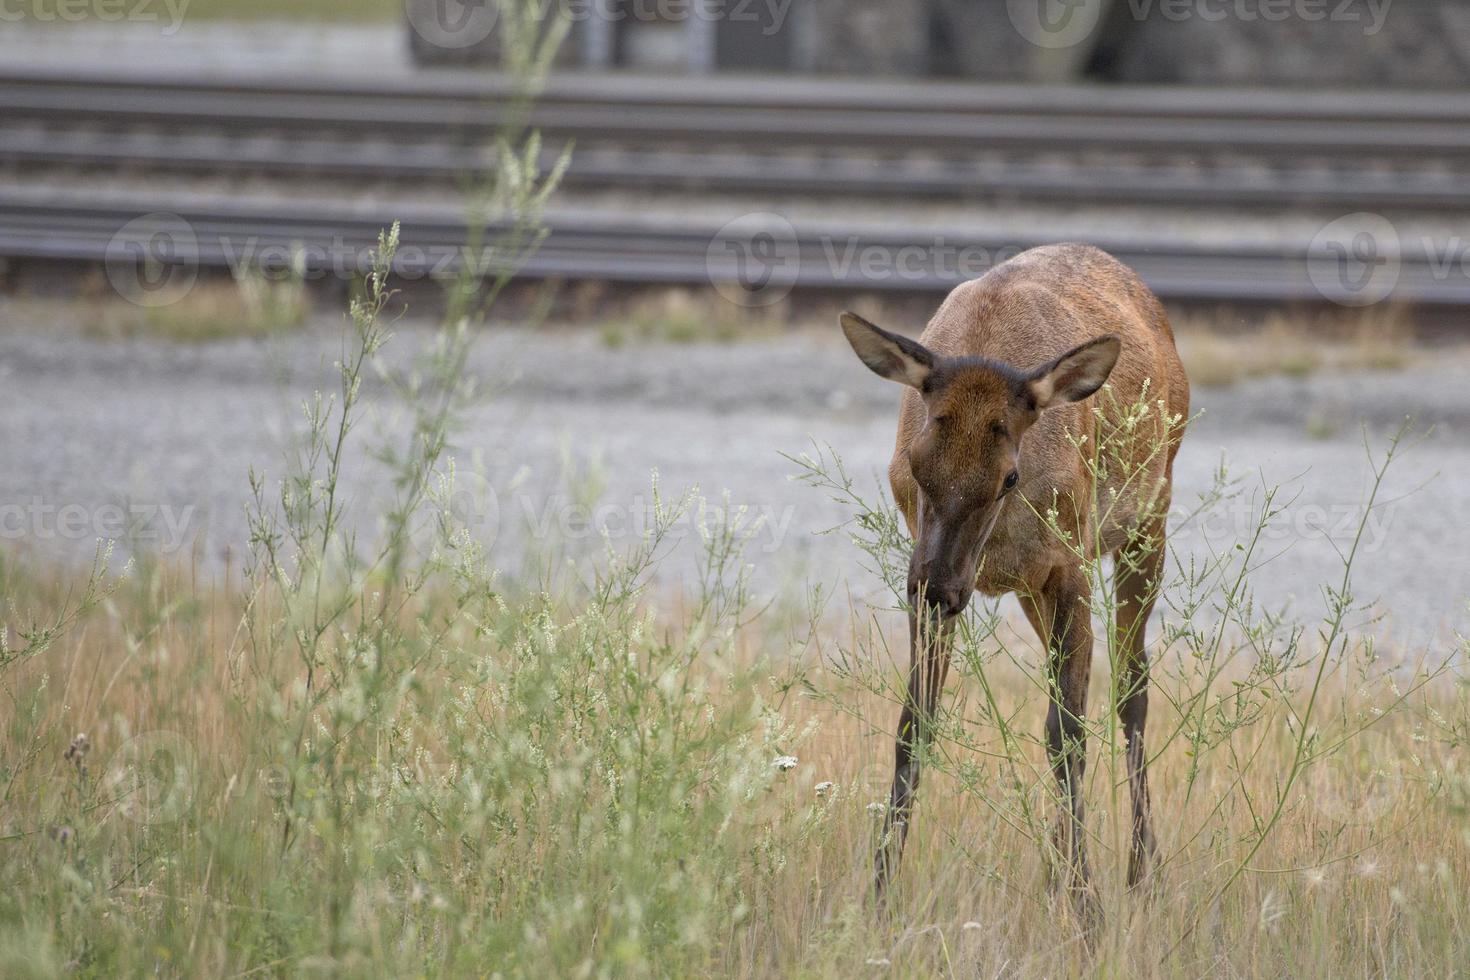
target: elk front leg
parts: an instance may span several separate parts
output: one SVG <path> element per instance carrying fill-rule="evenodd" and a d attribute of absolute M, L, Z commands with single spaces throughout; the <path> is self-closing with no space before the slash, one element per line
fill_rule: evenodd
<path fill-rule="evenodd" d="M 1086 580 L 1078 572 L 1049 579 L 1039 596 L 1023 600 L 1022 605 L 1048 652 L 1050 702 L 1046 722 L 1047 751 L 1058 792 L 1058 816 L 1054 840 L 1058 852 L 1067 861 L 1067 885 L 1079 910 L 1091 914 L 1090 874 L 1086 853 L 1085 811 L 1083 792 L 1086 757 L 1085 705 L 1090 674 L 1093 641 Z"/>
<path fill-rule="evenodd" d="M 906 838 L 913 798 L 919 779 L 922 755 L 932 741 L 935 714 L 949 665 L 953 623 L 922 607 L 918 613 L 910 612 L 911 658 L 909 676 L 895 741 L 895 769 L 889 805 L 885 812 L 875 857 L 875 895 L 881 907 L 891 878 L 896 871 Z"/>
<path fill-rule="evenodd" d="M 1145 629 L 1156 600 L 1164 563 L 1164 525 L 1160 519 L 1121 549 L 1115 563 L 1116 621 L 1118 658 L 1115 701 L 1126 744 L 1126 755 L 1132 805 L 1132 830 L 1128 877 L 1130 889 L 1143 881 L 1158 851 L 1152 829 L 1144 740 L 1148 708 L 1149 671 L 1145 643 Z"/>

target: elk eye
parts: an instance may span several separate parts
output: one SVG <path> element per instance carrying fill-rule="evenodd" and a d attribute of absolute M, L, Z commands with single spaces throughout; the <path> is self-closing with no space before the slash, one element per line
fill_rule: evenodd
<path fill-rule="evenodd" d="M 1009 492 L 1017 485 L 1019 477 L 1017 471 L 1013 470 L 1003 480 L 1002 495 Z"/>

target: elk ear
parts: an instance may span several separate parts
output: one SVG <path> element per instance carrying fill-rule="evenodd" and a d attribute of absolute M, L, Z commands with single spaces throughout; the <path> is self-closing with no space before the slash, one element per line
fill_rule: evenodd
<path fill-rule="evenodd" d="M 850 312 L 844 312 L 839 319 L 845 335 L 859 358 L 873 371 L 880 376 L 919 389 L 935 367 L 936 356 L 922 345 L 906 337 L 889 332 Z"/>
<path fill-rule="evenodd" d="M 1121 339 L 1115 335 L 1109 334 L 1081 344 L 1033 372 L 1026 384 L 1038 410 L 1056 405 L 1075 402 L 1087 398 L 1103 386 L 1115 365 L 1121 350 Z"/>

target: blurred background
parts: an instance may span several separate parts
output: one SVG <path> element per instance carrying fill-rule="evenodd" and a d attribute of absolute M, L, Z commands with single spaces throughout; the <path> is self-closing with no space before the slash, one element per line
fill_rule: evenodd
<path fill-rule="evenodd" d="M 590 550 L 646 527 L 652 481 L 729 499 L 765 520 L 748 555 L 767 590 L 845 576 L 859 594 L 877 589 L 843 537 L 818 535 L 845 517 L 823 494 L 794 484 L 788 455 L 830 445 L 868 488 L 882 486 L 898 395 L 858 365 L 834 328 L 836 311 L 850 307 L 891 328 L 916 334 L 948 288 L 1035 244 L 1090 241 L 1131 264 L 1169 305 L 1201 412 L 1181 455 L 1175 542 L 1183 562 L 1230 547 L 1250 528 L 1264 485 L 1287 483 L 1290 501 L 1273 519 L 1264 600 L 1307 614 L 1322 604 L 1317 584 L 1363 525 L 1362 615 L 1407 644 L 1431 643 L 1470 621 L 1470 549 L 1461 517 L 1470 507 L 1470 359 L 1463 348 L 1470 305 L 1470 2 L 1432 0 L 538 0 L 527 9 L 489 0 L 0 0 L 0 533 L 6 546 L 62 561 L 85 561 L 99 537 L 216 575 L 237 567 L 246 544 L 247 473 L 289 453 L 303 398 L 331 383 L 342 315 L 384 226 L 403 223 L 395 280 L 409 338 L 449 310 L 445 287 L 469 266 L 485 282 L 513 270 L 470 365 L 491 391 L 454 445 L 462 470 L 477 480 L 455 506 L 507 564 L 549 535 Z M 500 201 L 507 153 L 533 171 L 567 170 L 536 212 L 539 248 L 474 248 L 478 235 L 512 235 L 527 216 Z M 1371 456 L 1409 418 L 1412 448 L 1389 476 L 1389 507 L 1364 515 Z M 373 472 L 351 473 L 362 514 L 375 513 Z M 412 344 L 385 353 L 385 371 L 410 370 Z M 1237 496 L 1213 495 L 1223 465 Z M 388 432 L 398 423 L 387 408 L 370 420 Z"/>

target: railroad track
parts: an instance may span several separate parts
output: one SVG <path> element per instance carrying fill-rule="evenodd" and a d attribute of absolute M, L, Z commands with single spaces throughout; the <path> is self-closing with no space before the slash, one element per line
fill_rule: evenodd
<path fill-rule="evenodd" d="M 289 255 L 301 255 L 310 276 L 364 270 L 380 230 L 396 218 L 403 226 L 397 274 L 410 280 L 454 272 L 467 260 L 479 263 L 482 273 L 503 267 L 507 254 L 466 252 L 466 222 L 443 209 L 407 208 L 377 213 L 360 207 L 303 205 L 298 201 L 210 201 L 175 207 L 160 219 L 165 200 L 127 204 L 78 200 L 38 202 L 30 195 L 0 191 L 0 255 L 23 259 L 138 265 L 146 252 L 162 264 L 202 269 L 237 268 L 265 255 L 282 264 Z M 1045 242 L 945 233 L 946 249 L 970 256 L 964 268 L 918 259 L 886 274 L 856 276 L 856 264 L 844 258 L 869 248 L 891 255 L 913 246 L 913 235 L 829 226 L 787 230 L 750 225 L 735 234 L 693 222 L 654 221 L 574 211 L 549 213 L 550 234 L 538 251 L 514 263 L 518 276 L 546 279 L 587 279 L 629 283 L 714 284 L 749 288 L 760 282 L 782 289 L 946 290 L 1019 250 Z M 1165 299 L 1196 301 L 1281 302 L 1352 301 L 1354 284 L 1335 279 L 1337 257 L 1307 243 L 1211 245 L 1174 241 L 1165 250 L 1157 237 L 1118 235 L 1090 240 L 1130 265 Z M 1470 277 L 1444 275 L 1442 260 L 1411 246 L 1393 256 L 1398 268 L 1394 298 L 1427 307 L 1470 307 Z M 752 250 L 752 240 L 765 234 L 767 248 Z M 491 227 L 489 241 L 508 229 Z"/>
<path fill-rule="evenodd" d="M 768 201 L 772 195 L 958 199 L 976 195 L 1103 205 L 1155 203 L 1186 210 L 1245 206 L 1317 208 L 1324 222 L 1346 211 L 1412 209 L 1439 215 L 1470 208 L 1470 98 L 1459 95 L 1239 93 L 1185 89 L 1065 88 L 704 78 L 669 81 L 625 76 L 553 78 L 526 114 L 513 86 L 494 76 L 440 72 L 384 83 L 313 78 L 202 79 L 115 73 L 0 71 L 0 168 L 78 167 L 91 173 L 358 177 L 396 181 L 410 191 L 426 181 L 462 179 L 489 165 L 489 139 L 516 119 L 542 129 L 550 152 L 576 141 L 570 183 L 585 187 L 717 191 Z M 153 211 L 176 214 L 192 242 L 181 261 L 207 268 L 231 266 L 251 250 L 304 248 L 317 265 L 360 267 L 382 227 L 401 218 L 406 246 L 399 274 L 425 275 L 466 262 L 462 217 L 413 203 L 413 193 L 376 194 L 372 208 L 280 198 L 180 200 L 158 195 L 122 206 L 85 188 L 41 201 L 21 183 L 0 186 L 0 256 L 39 261 L 127 262 L 129 222 Z M 877 230 L 835 218 L 818 226 L 778 229 L 762 273 L 794 288 L 941 290 L 1019 249 L 1051 240 L 971 228 Z M 522 276 L 649 283 L 742 282 L 759 256 L 748 242 L 722 240 L 719 222 L 566 208 L 550 216 L 551 233 L 541 249 L 517 267 Z M 1352 282 L 1333 285 L 1333 256 L 1312 240 L 1207 244 L 1161 229 L 1088 238 L 1137 268 L 1162 297 L 1179 300 L 1279 302 L 1352 299 Z M 1470 307 L 1470 283 L 1455 255 L 1431 254 L 1431 245 L 1393 242 L 1396 298 L 1425 306 Z M 918 247 L 919 265 L 876 275 L 840 256 L 870 249 L 892 257 Z M 971 259 L 960 269 L 922 251 L 940 240 Z"/>
<path fill-rule="evenodd" d="M 931 199 L 978 197 L 1213 206 L 1470 209 L 1470 98 L 1459 95 L 1345 94 L 823 82 L 787 83 L 761 79 L 663 79 L 567 76 L 552 79 L 524 120 L 542 131 L 552 155 L 569 140 L 578 146 L 567 181 L 574 186 L 851 196 L 894 195 Z M 196 79 L 110 73 L 6 72 L 0 68 L 0 164 L 31 168 L 61 165 L 184 173 L 362 177 L 405 181 L 456 180 L 487 165 L 487 143 L 501 127 L 522 117 L 513 87 L 492 75 L 437 74 L 388 84 L 324 79 Z"/>

